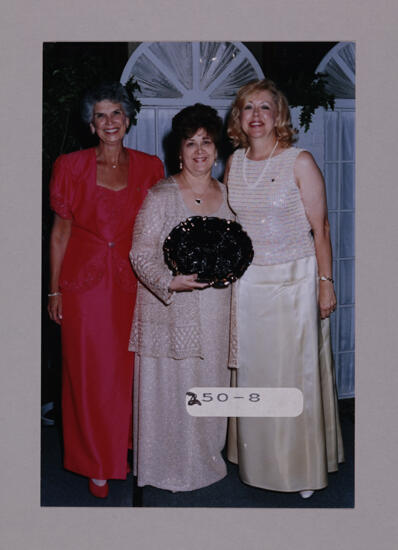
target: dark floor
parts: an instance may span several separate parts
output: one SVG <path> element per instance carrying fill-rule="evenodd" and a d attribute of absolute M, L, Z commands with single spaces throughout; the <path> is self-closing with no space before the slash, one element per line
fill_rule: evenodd
<path fill-rule="evenodd" d="M 282 493 L 258 489 L 244 484 L 239 480 L 237 466 L 228 462 L 228 474 L 226 478 L 208 487 L 194 491 L 173 493 L 148 486 L 139 489 L 135 486 L 133 474 L 129 474 L 127 481 L 111 480 L 108 499 L 97 499 L 90 494 L 87 487 L 87 479 L 62 469 L 61 437 L 56 426 L 42 426 L 42 467 L 41 506 L 120 507 L 142 506 L 147 507 L 203 507 L 304 508 L 350 508 L 354 506 L 354 399 L 339 400 L 340 414 L 346 461 L 340 465 L 339 471 L 329 475 L 329 484 L 327 488 L 317 492 L 309 499 L 304 500 L 296 493 Z"/>

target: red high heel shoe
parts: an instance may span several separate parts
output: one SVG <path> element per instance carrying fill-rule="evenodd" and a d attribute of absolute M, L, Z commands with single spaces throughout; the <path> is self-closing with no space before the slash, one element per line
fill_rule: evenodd
<path fill-rule="evenodd" d="M 103 486 L 100 486 L 94 483 L 90 477 L 89 482 L 89 490 L 92 495 L 98 498 L 105 498 L 108 496 L 109 490 L 109 486 L 107 481 Z"/>

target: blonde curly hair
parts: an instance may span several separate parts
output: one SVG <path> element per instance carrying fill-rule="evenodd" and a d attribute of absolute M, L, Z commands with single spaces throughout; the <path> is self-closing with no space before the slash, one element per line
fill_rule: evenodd
<path fill-rule="evenodd" d="M 228 123 L 227 134 L 235 147 L 239 147 L 248 148 L 249 144 L 246 134 L 242 130 L 240 120 L 240 113 L 244 103 L 248 96 L 254 93 L 262 91 L 268 91 L 272 94 L 275 105 L 277 109 L 275 132 L 280 145 L 285 148 L 290 147 L 296 139 L 297 130 L 292 127 L 290 112 L 287 100 L 284 94 L 278 89 L 273 81 L 269 79 L 264 79 L 251 82 L 242 87 L 238 91 L 229 116 Z"/>

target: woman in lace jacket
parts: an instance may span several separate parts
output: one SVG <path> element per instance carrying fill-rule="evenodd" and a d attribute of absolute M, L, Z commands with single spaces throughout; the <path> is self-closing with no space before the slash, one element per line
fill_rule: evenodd
<path fill-rule="evenodd" d="M 232 107 L 227 131 L 237 149 L 228 161 L 226 176 L 229 202 L 239 221 L 252 239 L 254 250 L 254 261 L 235 287 L 237 308 L 237 335 L 232 339 L 236 348 L 238 385 L 252 387 L 294 387 L 303 391 L 304 411 L 296 418 L 239 418 L 237 452 L 241 479 L 248 484 L 275 491 L 300 491 L 302 498 L 308 498 L 316 490 L 327 486 L 327 472 L 336 471 L 343 455 L 330 344 L 329 317 L 336 307 L 332 275 L 332 255 L 323 178 L 311 154 L 292 146 L 294 139 L 287 100 L 270 79 L 249 83 L 239 90 Z"/>
<path fill-rule="evenodd" d="M 122 140 L 129 126 L 129 118 L 135 111 L 123 86 L 116 82 L 101 85 L 86 95 L 83 105 L 83 119 L 98 138 L 98 146 L 61 156 L 55 161 L 51 183 L 51 206 L 55 213 L 50 245 L 51 274 L 48 309 L 51 319 L 61 325 L 62 343 L 62 410 L 65 468 L 89 478 L 89 489 L 95 497 L 106 497 L 108 493 L 108 478 L 125 479 L 129 468 L 127 462 L 128 448 L 131 444 L 131 403 L 133 368 L 133 358 L 127 347 L 137 285 L 128 257 L 131 243 L 131 234 L 136 214 L 149 188 L 163 176 L 163 166 L 158 158 L 123 147 Z"/>
<path fill-rule="evenodd" d="M 226 435 L 226 418 L 196 418 L 189 415 L 186 409 L 186 392 L 193 387 L 229 385 L 228 356 L 229 336 L 230 288 L 214 289 L 196 281 L 196 275 L 172 275 L 164 262 L 162 246 L 171 229 L 188 217 L 194 215 L 210 215 L 231 219 L 231 213 L 227 205 L 224 185 L 212 178 L 211 171 L 217 155 L 217 148 L 221 136 L 222 122 L 213 108 L 197 104 L 181 110 L 173 119 L 173 132 L 178 144 L 181 171 L 176 175 L 161 181 L 149 191 L 136 220 L 130 258 L 139 280 L 136 306 L 130 341 L 130 349 L 135 351 L 135 361 L 133 430 L 136 452 L 134 456 L 134 472 L 138 477 L 139 487 L 148 484 L 173 491 L 190 491 L 213 483 L 226 476 L 226 465 L 221 455 Z"/>

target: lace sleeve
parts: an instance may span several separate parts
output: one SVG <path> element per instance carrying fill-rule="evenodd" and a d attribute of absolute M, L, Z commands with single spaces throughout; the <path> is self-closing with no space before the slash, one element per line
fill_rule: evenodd
<path fill-rule="evenodd" d="M 162 249 L 164 239 L 166 219 L 165 212 L 165 198 L 163 194 L 149 190 L 146 198 L 136 218 L 133 235 L 133 241 L 130 253 L 130 260 L 139 280 L 156 296 L 167 305 L 171 302 L 174 293 L 168 288 L 173 276 L 165 264 Z"/>

